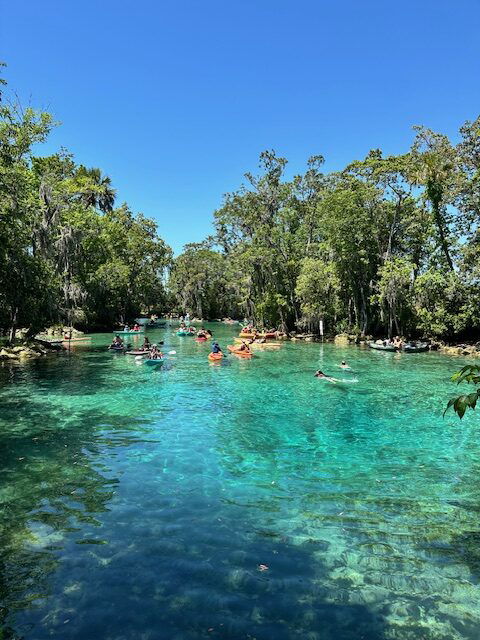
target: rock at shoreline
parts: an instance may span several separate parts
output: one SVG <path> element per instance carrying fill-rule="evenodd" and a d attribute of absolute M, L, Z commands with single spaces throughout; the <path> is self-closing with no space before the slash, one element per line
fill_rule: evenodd
<path fill-rule="evenodd" d="M 480 351 L 476 345 L 462 345 L 450 346 L 444 345 L 439 348 L 439 352 L 443 353 L 447 355 L 459 356 L 475 358 L 480 358 Z"/>
<path fill-rule="evenodd" d="M 33 359 L 45 356 L 50 351 L 37 344 L 32 345 L 21 345 L 13 347 L 5 347 L 0 350 L 0 360 L 6 361 L 7 360 Z"/>

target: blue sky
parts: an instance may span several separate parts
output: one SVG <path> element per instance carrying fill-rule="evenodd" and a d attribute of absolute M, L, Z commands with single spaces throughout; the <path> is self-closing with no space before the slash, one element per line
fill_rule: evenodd
<path fill-rule="evenodd" d="M 20 3 L 4 2 L 0 14 L 0 58 L 9 64 L 5 76 L 23 103 L 50 110 L 63 125 L 53 133 L 44 153 L 66 146 L 85 165 L 97 166 L 110 175 L 118 193 L 118 203 L 124 201 L 158 221 L 160 233 L 177 253 L 185 242 L 198 241 L 211 232 L 212 213 L 221 203 L 223 194 L 240 186 L 245 171 L 256 170 L 259 152 L 270 147 L 289 159 L 289 174 L 301 172 L 309 155 L 322 154 L 326 159 L 326 170 L 336 169 L 378 147 L 391 154 L 406 151 L 412 138 L 411 125 L 424 124 L 454 137 L 462 121 L 475 118 L 480 112 L 480 0 L 401 0 L 397 2 L 358 0 L 223 0 L 185 1 L 65 0 L 25 0 Z"/>

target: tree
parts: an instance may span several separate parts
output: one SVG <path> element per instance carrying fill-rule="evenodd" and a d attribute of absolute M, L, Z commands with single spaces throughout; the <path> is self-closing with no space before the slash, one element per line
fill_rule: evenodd
<path fill-rule="evenodd" d="M 208 244 L 200 243 L 201 244 L 193 243 L 186 245 L 184 252 L 175 259 L 170 275 L 169 286 L 177 301 L 178 310 L 200 318 L 210 319 L 237 314 L 237 307 L 234 293 L 229 287 L 226 275 L 226 258 L 220 253 L 211 249 Z"/>
<path fill-rule="evenodd" d="M 92 168 L 88 169 L 84 166 L 80 165 L 77 170 L 75 176 L 75 180 L 79 198 L 85 207 L 94 207 L 105 213 L 112 211 L 115 201 L 116 190 L 112 188 L 110 177 L 102 175 L 101 170 L 97 168 Z"/>
<path fill-rule="evenodd" d="M 47 293 L 54 290 L 55 284 L 50 271 L 42 259 L 32 254 L 31 247 L 32 225 L 35 209 L 35 193 L 30 167 L 32 146 L 45 140 L 53 125 L 52 117 L 46 113 L 38 113 L 31 109 L 22 110 L 18 105 L 0 107 L 0 308 L 0 324 L 8 328 L 10 340 L 14 340 L 18 326 L 37 324 L 48 318 L 50 308 L 44 303 L 51 298 Z"/>
<path fill-rule="evenodd" d="M 453 272 L 452 243 L 449 231 L 453 221 L 453 215 L 447 211 L 447 205 L 454 202 L 458 183 L 458 168 L 455 151 L 447 137 L 421 126 L 413 127 L 418 132 L 411 150 L 410 176 L 414 183 L 424 186 L 426 199 L 430 202 L 432 212 L 442 251 L 449 269 Z"/>
<path fill-rule="evenodd" d="M 388 259 L 379 269 L 378 274 L 379 278 L 376 284 L 373 300 L 378 303 L 381 311 L 381 318 L 383 322 L 387 321 L 388 337 L 392 338 L 394 330 L 397 335 L 403 335 L 413 326 L 412 299 L 412 288 L 415 266 L 406 259 L 397 257 Z"/>

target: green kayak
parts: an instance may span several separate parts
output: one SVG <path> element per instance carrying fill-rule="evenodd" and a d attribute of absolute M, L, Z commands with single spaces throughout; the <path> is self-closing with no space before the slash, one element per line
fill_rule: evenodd
<path fill-rule="evenodd" d="M 122 335 L 129 334 L 140 334 L 145 332 L 145 330 L 146 329 L 142 328 L 141 329 L 137 331 L 133 330 L 125 331 L 126 330 L 117 331 L 113 331 L 112 333 L 117 335 L 124 334 Z"/>
<path fill-rule="evenodd" d="M 163 358 L 160 358 L 156 359 L 146 359 L 144 360 L 144 364 L 151 366 L 156 366 L 163 365 L 164 361 L 164 359 Z"/>

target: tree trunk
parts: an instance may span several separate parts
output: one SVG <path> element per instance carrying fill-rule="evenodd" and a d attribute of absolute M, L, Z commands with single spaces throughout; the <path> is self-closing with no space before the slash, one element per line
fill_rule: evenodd
<path fill-rule="evenodd" d="M 9 339 L 10 343 L 13 343 L 15 339 L 17 327 L 18 310 L 18 306 L 16 306 L 14 311 L 12 315 L 11 321 L 11 325 L 9 335 Z"/>

